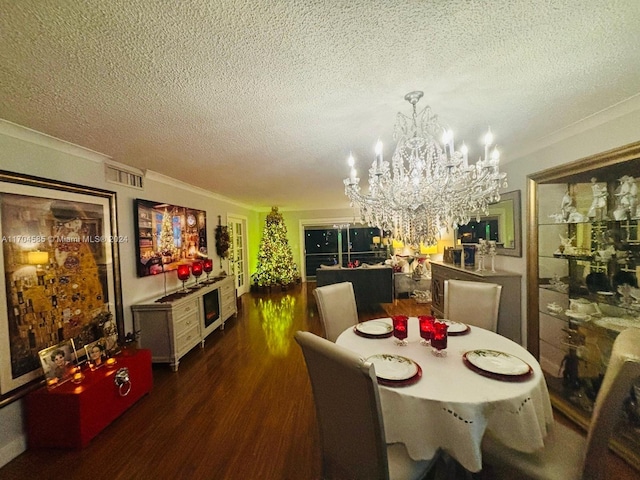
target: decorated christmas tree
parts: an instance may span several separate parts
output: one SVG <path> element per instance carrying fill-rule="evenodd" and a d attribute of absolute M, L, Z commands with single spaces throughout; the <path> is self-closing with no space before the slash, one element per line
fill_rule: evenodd
<path fill-rule="evenodd" d="M 257 271 L 252 276 L 254 283 L 259 286 L 271 286 L 280 285 L 285 286 L 297 282 L 299 278 L 297 267 L 293 260 L 292 251 L 287 239 L 287 233 L 282 214 L 279 213 L 277 207 L 272 207 L 271 212 L 267 215 L 259 250 Z"/>
<path fill-rule="evenodd" d="M 175 244 L 172 226 L 172 216 L 165 207 L 162 219 L 161 227 L 161 231 L 159 241 L 159 248 L 161 255 L 166 256 L 173 256 L 175 248 Z"/>

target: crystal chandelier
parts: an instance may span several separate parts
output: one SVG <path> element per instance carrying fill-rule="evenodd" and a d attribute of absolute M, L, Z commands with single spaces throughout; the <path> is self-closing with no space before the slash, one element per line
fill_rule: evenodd
<path fill-rule="evenodd" d="M 500 200 L 499 189 L 507 186 L 506 174 L 499 171 L 499 154 L 496 148 L 489 154 L 493 141 L 490 129 L 484 139 L 485 154 L 473 165 L 468 165 L 468 148 L 463 144 L 459 151 L 454 150 L 453 133 L 439 124 L 437 117 L 427 105 L 419 114 L 416 106 L 423 94 L 420 90 L 406 94 L 404 98 L 412 105 L 413 111 L 411 118 L 398 112 L 393 137 L 397 144 L 390 163 L 382 159 L 382 143 L 378 141 L 375 151 L 376 155 L 369 171 L 369 193 L 361 193 L 353 156 L 349 156 L 350 176 L 344 180 L 345 194 L 351 199 L 351 205 L 359 207 L 362 221 L 383 231 L 390 231 L 393 238 L 412 245 L 435 245 L 442 231 L 468 223 L 473 215 L 477 217 L 488 212 L 488 205 Z"/>

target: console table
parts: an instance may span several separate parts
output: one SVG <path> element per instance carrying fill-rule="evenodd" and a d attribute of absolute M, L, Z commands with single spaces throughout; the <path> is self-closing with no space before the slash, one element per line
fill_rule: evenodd
<path fill-rule="evenodd" d="M 28 394 L 26 398 L 26 422 L 29 448 L 83 448 L 93 438 L 143 396 L 151 390 L 153 381 L 151 363 L 151 352 L 147 350 L 137 350 L 136 354 L 115 356 L 116 363 L 113 367 L 103 366 L 93 371 L 84 369 L 85 378 L 79 385 L 69 381 L 51 389 L 44 387 Z M 120 390 L 113 379 L 120 368 L 129 369 L 130 390 Z"/>
<path fill-rule="evenodd" d="M 318 268 L 316 271 L 316 281 L 318 287 L 342 282 L 350 282 L 353 284 L 354 294 L 358 308 L 366 307 L 373 304 L 386 303 L 392 303 L 394 300 L 393 287 L 393 269 L 389 266 L 382 267 L 335 268 Z"/>
<path fill-rule="evenodd" d="M 431 289 L 432 297 L 432 310 L 435 316 L 444 317 L 444 281 L 450 279 L 491 283 L 502 285 L 502 289 L 498 322 L 498 333 L 516 342 L 521 344 L 521 275 L 517 273 L 497 270 L 493 272 L 486 270 L 479 272 L 471 268 L 463 268 L 449 263 L 431 261 L 432 281 Z"/>
<path fill-rule="evenodd" d="M 176 292 L 165 297 L 131 306 L 135 328 L 140 333 L 139 346 L 151 349 L 153 363 L 169 363 L 173 370 L 177 372 L 180 359 L 199 344 L 204 348 L 205 338 L 218 327 L 224 328 L 224 322 L 237 313 L 237 308 L 234 276 L 215 277 L 212 282 L 188 293 Z"/>

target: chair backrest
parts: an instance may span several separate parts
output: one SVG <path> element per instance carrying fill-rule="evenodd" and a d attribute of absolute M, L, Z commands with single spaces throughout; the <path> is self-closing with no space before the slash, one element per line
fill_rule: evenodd
<path fill-rule="evenodd" d="M 340 334 L 348 327 L 358 323 L 358 315 L 353 286 L 351 282 L 342 282 L 318 287 L 313 291 L 321 320 L 325 333 L 325 338 L 333 342 L 337 339 Z"/>
<path fill-rule="evenodd" d="M 457 280 L 446 280 L 444 284 L 444 318 L 493 331 L 497 331 L 498 318 L 500 305 L 500 299 L 502 286 L 494 283 L 476 282 Z"/>
<path fill-rule="evenodd" d="M 605 471 L 606 463 L 602 461 L 607 456 L 608 445 L 613 429 L 620 417 L 624 404 L 630 393 L 633 384 L 640 376 L 640 328 L 630 328 L 621 332 L 614 341 L 608 367 L 596 399 L 588 434 L 582 478 L 592 480 L 605 480 L 610 472 Z"/>
<path fill-rule="evenodd" d="M 302 349 L 312 387 L 321 442 L 323 479 L 377 480 L 389 478 L 388 459 L 377 383 L 373 365 L 352 352 L 309 332 L 297 331 L 294 337 Z"/>

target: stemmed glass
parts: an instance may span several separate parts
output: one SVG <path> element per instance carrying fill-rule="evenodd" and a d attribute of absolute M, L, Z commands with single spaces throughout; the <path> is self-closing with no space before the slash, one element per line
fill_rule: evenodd
<path fill-rule="evenodd" d="M 199 289 L 198 281 L 203 272 L 203 262 L 199 261 L 198 261 L 192 263 L 192 273 L 196 279 L 195 287 Z"/>
<path fill-rule="evenodd" d="M 185 284 L 186 280 L 188 280 L 191 274 L 190 270 L 189 265 L 185 264 L 182 264 L 177 266 L 177 275 L 180 280 L 181 280 L 183 284 L 182 293 L 188 293 L 189 291 L 190 290 L 186 289 Z"/>
<path fill-rule="evenodd" d="M 213 260 L 210 258 L 205 258 L 203 261 L 203 269 L 207 276 L 205 283 L 209 283 L 209 276 L 213 269 Z"/>
<path fill-rule="evenodd" d="M 408 317 L 404 315 L 396 315 L 392 316 L 393 328 L 393 335 L 396 339 L 395 341 L 396 345 L 403 346 L 409 345 L 406 339 L 408 334 Z"/>
<path fill-rule="evenodd" d="M 435 321 L 433 325 L 433 330 L 431 340 L 432 353 L 437 356 L 446 356 L 447 343 L 448 337 L 448 324 L 445 322 Z"/>
<path fill-rule="evenodd" d="M 434 326 L 435 317 L 428 315 L 423 315 L 419 316 L 418 315 L 420 334 L 421 339 L 420 343 L 426 346 L 431 344 L 431 339 Z"/>

